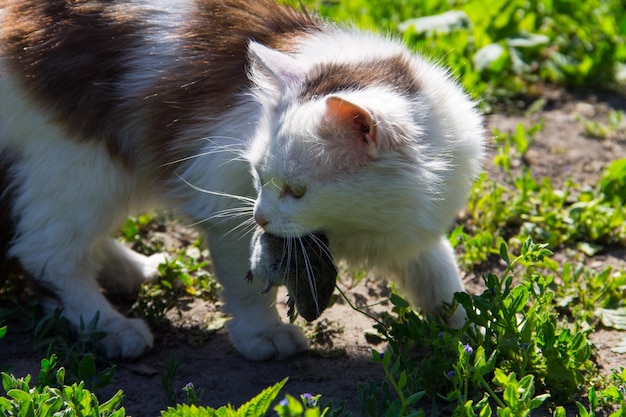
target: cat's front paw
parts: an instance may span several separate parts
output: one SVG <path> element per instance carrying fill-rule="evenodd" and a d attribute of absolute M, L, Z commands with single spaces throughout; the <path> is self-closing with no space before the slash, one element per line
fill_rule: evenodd
<path fill-rule="evenodd" d="M 261 361 L 273 359 L 285 359 L 305 350 L 308 348 L 308 340 L 300 328 L 295 325 L 283 323 L 277 323 L 258 332 L 253 334 L 245 330 L 245 327 L 236 321 L 232 320 L 228 323 L 228 328 L 231 340 L 236 349 L 244 356 L 248 359 L 256 361 Z"/>
<path fill-rule="evenodd" d="M 152 348 L 153 344 L 153 336 L 147 324 L 142 319 L 131 319 L 117 318 L 99 326 L 99 329 L 107 334 L 102 341 L 105 348 L 107 357 L 112 358 L 131 359 L 136 358 Z"/>

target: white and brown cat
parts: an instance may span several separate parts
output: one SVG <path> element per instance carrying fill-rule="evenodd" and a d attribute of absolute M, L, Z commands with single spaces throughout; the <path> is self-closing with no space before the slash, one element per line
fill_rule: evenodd
<path fill-rule="evenodd" d="M 482 120 L 474 105 L 443 69 L 411 53 L 398 41 L 325 22 L 316 16 L 266 0 L 0 0 L 0 250 L 57 297 L 67 319 L 77 325 L 99 313 L 99 327 L 108 334 L 104 341 L 109 356 L 131 358 L 142 354 L 153 345 L 153 336 L 144 321 L 123 317 L 102 295 L 98 284 L 132 290 L 155 275 L 161 256 L 146 257 L 130 251 L 111 237 L 127 216 L 151 208 L 173 209 L 199 226 L 206 239 L 223 292 L 224 308 L 232 317 L 227 327 L 234 346 L 249 359 L 285 358 L 308 347 L 300 328 L 282 322 L 275 307 L 275 287 L 262 296 L 263 280 L 245 281 L 254 220 L 272 235 L 294 238 L 321 231 L 328 237 L 333 255 L 354 265 L 372 268 L 392 277 L 414 305 L 434 314 L 462 288 L 451 246 L 443 235 L 465 203 L 473 177 L 477 174 L 483 147 Z M 459 310 L 449 321 L 454 325 L 463 324 L 464 312 Z"/>

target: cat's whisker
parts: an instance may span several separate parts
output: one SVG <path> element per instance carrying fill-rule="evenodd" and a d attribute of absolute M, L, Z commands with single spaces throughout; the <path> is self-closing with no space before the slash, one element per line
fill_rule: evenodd
<path fill-rule="evenodd" d="M 253 198 L 244 196 L 235 195 L 223 192 L 213 191 L 204 189 L 193 184 L 188 181 L 179 174 L 177 172 L 176 176 L 188 186 L 195 190 L 199 192 L 217 196 L 230 198 L 239 200 L 253 205 L 257 201 Z"/>
<path fill-rule="evenodd" d="M 200 141 L 206 141 L 212 143 L 216 143 L 215 139 L 222 139 L 236 141 L 242 144 L 246 142 L 246 140 L 237 137 L 225 135 L 210 135 L 212 136 L 208 136 L 197 139 Z"/>
<path fill-rule="evenodd" d="M 252 234 L 257 225 L 252 215 L 252 207 L 234 207 L 236 208 L 226 209 L 218 212 L 214 215 L 190 224 L 186 224 L 187 227 L 196 227 L 204 223 L 211 223 L 214 219 L 229 218 L 246 217 L 246 219 L 242 221 L 224 233 L 221 237 L 221 239 L 231 236 L 235 232 L 239 233 L 234 240 L 240 240 Z"/>
<path fill-rule="evenodd" d="M 238 156 L 240 157 L 236 157 L 226 160 L 221 164 L 220 163 L 220 167 L 222 167 L 229 164 L 234 162 L 249 163 L 248 159 L 244 158 L 246 157 Z"/>
<path fill-rule="evenodd" d="M 165 167 L 178 164 L 194 159 L 215 154 L 224 153 L 232 153 L 236 155 L 235 157 L 226 161 L 227 162 L 239 161 L 246 162 L 247 160 L 244 156 L 239 144 L 230 144 L 228 145 L 216 145 L 216 148 L 203 152 L 188 156 L 172 161 L 162 164 L 161 167 Z"/>
<path fill-rule="evenodd" d="M 324 242 L 312 232 L 307 232 L 307 236 L 309 236 L 318 246 L 327 257 L 329 260 L 333 261 L 333 256 L 327 244 Z"/>
<path fill-rule="evenodd" d="M 205 223 L 211 223 L 216 219 L 225 218 L 232 217 L 230 218 L 238 217 L 242 217 L 246 214 L 243 213 L 242 214 L 229 216 L 225 215 L 215 215 L 208 217 L 202 219 L 192 223 L 187 223 L 186 222 L 185 227 L 195 227 Z M 252 221 L 254 220 L 252 219 L 247 219 L 237 225 L 236 227 L 242 226 L 241 225 L 241 223 Z"/>
<path fill-rule="evenodd" d="M 317 285 L 314 275 L 313 268 L 311 264 L 309 255 L 306 250 L 305 246 L 301 238 L 297 238 L 300 245 L 305 263 L 305 268 L 307 275 L 307 279 L 313 296 L 313 300 L 315 304 L 317 315 L 321 315 Z"/>
<path fill-rule="evenodd" d="M 235 207 L 222 210 L 218 211 L 212 216 L 208 219 L 235 217 L 248 216 L 252 219 L 253 211 L 253 206 L 246 206 L 244 207 Z"/>
<path fill-rule="evenodd" d="M 222 235 L 222 238 L 231 237 L 232 234 L 236 232 L 240 235 L 235 236 L 235 240 L 240 240 L 251 235 L 254 230 L 257 226 L 256 222 L 251 218 L 245 220 L 237 225 L 233 227 Z"/>
<path fill-rule="evenodd" d="M 245 155 L 245 151 L 242 147 L 241 143 L 245 141 L 239 139 L 223 136 L 218 138 L 223 138 L 231 140 L 238 140 L 240 143 L 224 145 L 214 144 L 218 148 L 211 152 L 206 152 L 199 155 L 199 156 L 211 155 L 212 153 L 229 152 L 235 155 L 231 158 L 224 161 L 220 166 L 224 166 L 233 162 L 239 162 L 248 163 L 249 161 Z M 206 140 L 210 142 L 214 143 L 213 139 L 207 138 Z"/>
<path fill-rule="evenodd" d="M 214 150 L 199 153 L 181 158 L 163 164 L 159 167 L 166 167 L 179 164 L 190 160 L 195 159 L 206 156 L 212 155 L 217 153 L 229 151 L 225 149 L 212 149 Z"/>
<path fill-rule="evenodd" d="M 290 272 L 291 265 L 291 261 L 293 253 L 292 250 L 293 250 L 292 239 L 284 239 L 283 247 L 283 251 L 281 255 L 281 260 L 280 265 L 286 265 L 283 275 L 281 283 L 282 284 L 286 283 Z M 287 261 L 284 264 L 283 261 Z"/>
<path fill-rule="evenodd" d="M 245 217 L 248 217 L 247 221 L 252 218 L 253 208 L 251 207 L 234 207 L 236 208 L 225 209 L 217 212 L 211 216 L 195 222 L 186 224 L 186 227 L 193 227 L 199 225 L 203 223 L 210 222 L 217 219 Z"/>

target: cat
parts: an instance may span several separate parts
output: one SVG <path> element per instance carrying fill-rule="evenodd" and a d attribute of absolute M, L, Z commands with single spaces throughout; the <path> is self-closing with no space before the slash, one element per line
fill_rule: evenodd
<path fill-rule="evenodd" d="M 16 260 L 27 274 L 57 297 L 47 308 L 63 307 L 63 314 L 75 327 L 98 316 L 98 328 L 106 333 L 103 343 L 109 357 L 135 358 L 152 347 L 154 339 L 145 321 L 125 317 L 110 306 L 99 286 L 130 291 L 156 276 L 162 253 L 148 257 L 133 252 L 112 237 L 127 216 L 153 208 L 172 210 L 196 225 L 204 235 L 222 291 L 225 312 L 231 315 L 227 327 L 232 344 L 243 356 L 255 360 L 289 357 L 307 348 L 307 340 L 298 326 L 282 322 L 275 307 L 276 287 L 263 294 L 264 280 L 247 281 L 250 237 L 257 224 L 270 234 L 294 239 L 316 231 L 325 233 L 334 258 L 390 276 L 413 305 L 436 315 L 463 288 L 452 247 L 444 235 L 466 200 L 483 152 L 483 120 L 475 105 L 444 69 L 409 51 L 399 40 L 330 23 L 311 13 L 265 0 L 0 0 L 0 207 L 3 259 Z M 459 308 L 448 320 L 452 326 L 462 326 L 466 316 Z"/>

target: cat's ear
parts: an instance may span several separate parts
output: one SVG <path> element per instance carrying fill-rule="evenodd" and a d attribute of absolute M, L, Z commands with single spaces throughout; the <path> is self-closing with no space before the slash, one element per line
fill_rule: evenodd
<path fill-rule="evenodd" d="M 379 141 L 376 123 L 371 113 L 366 109 L 342 98 L 337 96 L 331 96 L 326 99 L 326 120 L 343 132 L 342 136 L 346 136 L 354 141 L 353 145 L 365 152 L 371 157 L 376 157 L 379 146 Z"/>
<path fill-rule="evenodd" d="M 281 91 L 284 92 L 300 84 L 304 81 L 306 72 L 305 66 L 296 59 L 291 56 L 274 49 L 268 47 L 256 42 L 250 42 L 249 47 L 249 54 L 255 64 L 261 66 L 272 78 L 278 85 Z"/>

